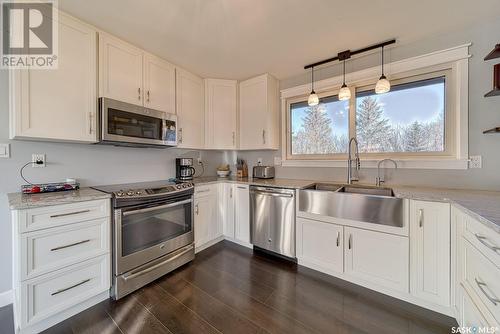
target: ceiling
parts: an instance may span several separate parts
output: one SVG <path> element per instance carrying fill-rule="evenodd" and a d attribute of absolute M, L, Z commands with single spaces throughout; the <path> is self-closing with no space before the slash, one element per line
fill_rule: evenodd
<path fill-rule="evenodd" d="M 434 34 L 473 24 L 491 17 L 497 17 L 500 12 L 500 0 L 490 0 L 473 1 L 467 0 L 347 0 L 343 1 L 335 0 L 58 0 L 60 8 L 108 32 L 118 36 L 155 54 L 204 77 L 236 79 L 243 79 L 266 72 L 270 73 L 281 79 L 304 73 L 303 65 L 332 56 L 345 49 L 355 49 L 395 37 L 400 42 L 418 40 Z"/>

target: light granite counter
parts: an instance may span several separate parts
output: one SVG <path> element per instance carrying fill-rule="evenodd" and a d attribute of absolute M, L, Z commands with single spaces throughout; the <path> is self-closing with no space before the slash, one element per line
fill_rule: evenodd
<path fill-rule="evenodd" d="M 94 189 L 85 187 L 78 190 L 58 192 L 34 194 L 11 193 L 7 194 L 10 210 L 20 210 L 40 207 L 57 205 L 94 200 L 111 198 L 111 195 L 102 192 Z"/>
<path fill-rule="evenodd" d="M 466 190 L 404 186 L 394 186 L 388 185 L 386 186 L 392 188 L 396 197 L 418 200 L 446 202 L 451 204 L 484 224 L 500 234 L 500 192 L 490 191 Z M 234 178 L 203 177 L 194 179 L 194 184 L 208 184 L 222 182 L 238 183 L 243 184 L 294 189 L 303 189 L 315 183 L 330 183 L 321 181 L 307 180 L 283 179 L 269 179 Z M 341 184 L 332 182 L 332 184 L 342 185 Z"/>

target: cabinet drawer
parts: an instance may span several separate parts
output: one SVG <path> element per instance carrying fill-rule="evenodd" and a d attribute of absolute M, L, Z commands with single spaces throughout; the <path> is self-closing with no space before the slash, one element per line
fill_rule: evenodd
<path fill-rule="evenodd" d="M 22 314 L 21 325 L 23 326 L 37 322 L 67 309 L 90 298 L 108 290 L 110 285 L 110 270 L 109 253 L 102 256 L 36 278 L 22 283 L 21 286 L 21 300 Z"/>
<path fill-rule="evenodd" d="M 19 229 L 20 233 L 38 230 L 46 228 L 60 226 L 99 218 L 108 217 L 111 215 L 110 210 L 110 200 L 98 200 L 94 201 L 88 201 L 54 206 L 31 209 L 18 211 L 19 219 Z"/>
<path fill-rule="evenodd" d="M 463 311 L 462 326 L 469 327 L 489 327 L 487 320 L 485 319 L 483 315 L 468 295 L 467 291 L 462 291 L 462 307 Z"/>
<path fill-rule="evenodd" d="M 478 249 L 500 268 L 500 233 L 495 232 L 476 220 L 468 216 L 464 220 L 463 229 L 463 233 L 464 237 L 472 243 Z"/>
<path fill-rule="evenodd" d="M 196 185 L 195 188 L 195 197 L 207 196 L 215 194 L 217 194 L 217 184 L 212 184 L 214 185 L 202 185 L 200 186 Z"/>
<path fill-rule="evenodd" d="M 484 256 L 473 246 L 465 240 L 464 245 L 465 271 L 465 284 L 469 290 L 474 291 L 484 305 L 491 313 L 498 322 L 500 321 L 500 270 Z"/>
<path fill-rule="evenodd" d="M 73 224 L 55 228 L 43 230 L 22 234 L 20 246 L 21 275 L 22 280 L 33 277 L 100 255 L 110 252 L 110 222 L 108 217 L 92 221 Z"/>

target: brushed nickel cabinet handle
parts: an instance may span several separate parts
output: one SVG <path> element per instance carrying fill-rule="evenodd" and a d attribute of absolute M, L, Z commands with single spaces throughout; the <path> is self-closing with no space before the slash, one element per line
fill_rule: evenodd
<path fill-rule="evenodd" d="M 232 144 L 234 147 L 235 143 L 235 133 L 233 130 L 232 135 Z"/>
<path fill-rule="evenodd" d="M 179 143 L 182 143 L 183 139 L 183 129 L 181 128 L 179 128 L 178 134 L 179 136 L 178 141 L 179 139 Z"/>
<path fill-rule="evenodd" d="M 80 282 L 69 287 L 58 290 L 50 294 L 53 296 L 64 292 L 77 287 L 86 283 L 90 281 L 91 280 L 90 278 L 85 280 L 84 280 Z"/>
<path fill-rule="evenodd" d="M 147 94 L 147 101 L 149 104 L 150 100 L 150 92 L 148 89 Z"/>
<path fill-rule="evenodd" d="M 262 134 L 263 144 L 266 144 L 266 134 L 265 130 L 262 130 Z"/>
<path fill-rule="evenodd" d="M 195 211 L 196 215 L 199 215 L 199 207 L 197 203 L 195 206 Z"/>
<path fill-rule="evenodd" d="M 348 249 L 352 249 L 352 234 L 349 235 L 348 244 Z"/>
<path fill-rule="evenodd" d="M 495 252 L 499 253 L 500 251 L 500 247 L 495 246 L 488 243 L 487 240 L 489 240 L 485 237 L 481 236 L 476 233 L 475 232 L 475 236 L 479 241 L 480 242 L 488 248 Z"/>
<path fill-rule="evenodd" d="M 68 248 L 82 244 L 92 241 L 90 239 L 86 239 L 88 240 L 85 240 L 70 244 L 53 248 L 52 247 L 51 251 L 55 251 L 63 249 Z"/>
<path fill-rule="evenodd" d="M 424 214 L 423 209 L 419 209 L 418 211 L 419 217 L 419 227 L 423 227 Z"/>
<path fill-rule="evenodd" d="M 340 243 L 340 232 L 337 232 L 336 246 L 339 247 Z"/>
<path fill-rule="evenodd" d="M 92 134 L 93 132 L 93 125 L 92 127 L 93 123 L 92 125 L 93 121 L 92 123 L 93 119 L 93 113 L 91 112 L 89 112 L 89 134 Z"/>
<path fill-rule="evenodd" d="M 230 198 L 234 197 L 233 196 L 233 189 L 231 186 L 230 191 Z"/>
<path fill-rule="evenodd" d="M 138 100 L 141 100 L 141 89 L 139 86 L 138 91 Z"/>
<path fill-rule="evenodd" d="M 90 212 L 90 209 L 86 209 L 86 210 L 77 211 L 68 213 L 52 215 L 51 214 L 50 218 L 57 218 L 61 217 L 74 215 L 79 214 Z"/>
<path fill-rule="evenodd" d="M 481 282 L 476 278 L 475 277 L 475 281 L 478 287 L 481 291 L 486 297 L 493 305 L 497 306 L 498 303 L 500 303 L 500 300 L 497 299 L 492 297 L 488 294 L 484 288 L 485 287 L 487 287 L 487 284 L 483 282 Z"/>

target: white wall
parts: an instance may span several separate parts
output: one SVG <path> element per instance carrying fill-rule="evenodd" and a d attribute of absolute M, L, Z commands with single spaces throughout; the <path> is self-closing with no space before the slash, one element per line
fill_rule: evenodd
<path fill-rule="evenodd" d="M 199 152 L 176 149 L 131 148 L 97 145 L 50 143 L 23 141 L 8 141 L 8 76 L 6 70 L 0 70 L 0 143 L 11 143 L 11 159 L 0 159 L 0 293 L 7 290 L 11 289 L 11 225 L 6 193 L 20 192 L 20 185 L 24 183 L 19 175 L 19 168 L 24 164 L 30 161 L 32 153 L 46 153 L 47 167 L 35 169 L 30 167 L 25 168 L 25 176 L 32 182 L 60 181 L 68 177 L 77 178 L 83 186 L 136 182 L 159 180 L 175 177 L 175 158 L 181 155 L 188 157 L 198 157 Z M 219 152 L 201 152 L 202 160 L 206 162 L 206 170 L 205 175 L 215 175 L 215 168 L 219 163 L 223 154 Z"/>
<path fill-rule="evenodd" d="M 416 170 L 402 169 L 395 171 L 388 171 L 388 182 L 394 184 L 421 185 L 435 187 L 443 187 L 500 190 L 500 134 L 483 135 L 481 131 L 500 125 L 500 97 L 483 98 L 484 94 L 492 89 L 492 68 L 496 61 L 483 62 L 483 59 L 500 40 L 496 32 L 500 31 L 500 19 L 462 30 L 434 36 L 424 40 L 409 43 L 404 41 L 385 55 L 388 62 L 411 57 L 471 42 L 469 70 L 469 155 L 481 155 L 483 160 L 483 168 L 467 170 Z M 311 179 L 327 181 L 337 181 L 346 182 L 346 168 L 311 168 L 277 167 L 276 174 L 281 178 Z M 358 58 L 349 63 L 345 68 L 349 71 L 355 71 L 374 66 L 380 63 L 380 53 L 375 53 L 362 58 Z M 266 164 L 273 164 L 273 156 L 281 156 L 281 152 L 254 151 L 237 154 L 253 165 L 260 156 Z M 284 89 L 310 82 L 310 73 L 305 71 L 303 75 L 280 81 L 280 88 Z M 315 71 L 315 77 L 319 80 L 341 74 L 341 67 L 337 65 Z M 375 183 L 376 169 L 365 169 L 360 170 L 361 182 L 368 183 Z"/>

